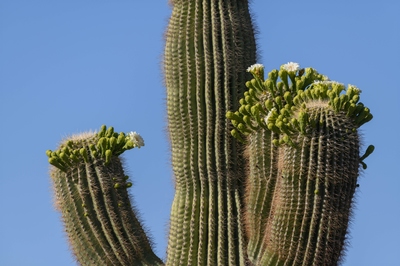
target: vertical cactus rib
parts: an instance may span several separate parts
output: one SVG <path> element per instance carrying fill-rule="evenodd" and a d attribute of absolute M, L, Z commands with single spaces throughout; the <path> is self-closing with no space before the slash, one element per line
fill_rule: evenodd
<path fill-rule="evenodd" d="M 271 213 L 272 198 L 270 197 L 277 188 L 277 180 L 278 176 L 277 165 L 278 149 L 271 142 L 277 135 L 266 130 L 262 130 L 260 134 L 256 134 L 249 136 L 248 146 L 246 153 L 249 163 L 247 172 L 245 211 L 246 215 L 245 219 L 247 236 L 249 240 L 247 251 L 251 260 L 254 261 L 265 248 L 264 234 L 259 233 L 264 231 Z"/>
<path fill-rule="evenodd" d="M 340 261 L 346 241 L 347 229 L 360 166 L 366 167 L 362 161 L 366 156 L 359 156 L 360 144 L 357 128 L 372 119 L 369 109 L 359 102 L 360 90 L 350 84 L 346 90 L 343 84 L 331 81 L 310 68 L 300 71 L 297 64 L 291 62 L 268 74 L 268 79 L 264 81 L 262 65 L 256 64 L 247 70 L 253 74 L 254 79 L 246 83 L 248 88 L 240 102 L 240 106 L 236 112 L 228 112 L 227 116 L 235 127 L 231 134 L 237 137 L 239 132 L 247 137 L 247 151 L 249 163 L 248 181 L 246 191 L 246 226 L 249 243 L 248 247 L 249 259 L 256 265 L 335 265 Z M 373 147 L 368 147 L 366 154 L 373 151 Z"/>
<path fill-rule="evenodd" d="M 226 110 L 235 107 L 244 89 L 243 85 L 245 80 L 244 69 L 255 61 L 255 48 L 254 35 L 248 9 L 247 1 L 198 0 L 192 1 L 172 1 L 173 9 L 167 32 L 165 51 L 165 74 L 167 89 L 167 107 L 174 174 L 176 182 L 176 192 L 171 211 L 171 220 L 167 259 L 167 265 L 244 265 L 246 258 L 244 234 L 241 222 L 241 215 L 243 203 L 243 163 L 242 150 L 229 133 L 231 127 L 225 117 Z"/>
<path fill-rule="evenodd" d="M 100 132 L 73 136 L 62 143 L 56 152 L 48 151 L 49 161 L 53 166 L 51 172 L 58 207 L 61 212 L 71 246 L 77 260 L 83 265 L 162 265 L 161 259 L 157 258 L 151 249 L 151 245 L 130 203 L 129 196 L 127 190 L 131 185 L 123 171 L 122 163 L 118 155 L 129 149 L 142 146 L 142 141 L 135 132 L 128 135 L 114 133 L 111 127 L 108 131 L 104 125 Z"/>

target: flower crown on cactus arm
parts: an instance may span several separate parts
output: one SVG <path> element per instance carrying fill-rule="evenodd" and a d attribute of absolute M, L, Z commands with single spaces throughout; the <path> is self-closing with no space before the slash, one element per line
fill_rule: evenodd
<path fill-rule="evenodd" d="M 239 102 L 240 106 L 236 112 L 228 111 L 226 116 L 230 119 L 235 128 L 231 132 L 234 137 L 241 141 L 245 141 L 243 137 L 262 128 L 278 133 L 280 137 L 274 140 L 275 145 L 287 144 L 296 145 L 293 139 L 293 135 L 298 132 L 303 135 L 316 128 L 317 123 L 322 123 L 309 114 L 309 110 L 313 108 L 322 108 L 328 112 L 343 113 L 353 121 L 352 127 L 344 130 L 355 130 L 359 127 L 373 118 L 368 107 L 359 101 L 361 90 L 350 84 L 346 87 L 341 83 L 329 80 L 327 76 L 320 74 L 313 68 L 300 68 L 299 63 L 289 62 L 281 66 L 279 70 L 275 69 L 268 73 L 268 78 L 264 80 L 264 66 L 260 64 L 251 65 L 247 70 L 254 76 L 252 80 L 246 82 L 247 91 Z M 362 160 L 373 152 L 374 147 L 370 144 L 362 158 L 361 163 L 366 167 Z"/>

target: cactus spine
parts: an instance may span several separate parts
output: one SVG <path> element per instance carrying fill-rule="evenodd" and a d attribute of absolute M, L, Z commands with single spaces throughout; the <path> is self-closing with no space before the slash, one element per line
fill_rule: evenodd
<path fill-rule="evenodd" d="M 239 99 L 245 88 L 246 73 L 245 69 L 256 61 L 256 53 L 253 29 L 248 9 L 247 1 L 231 1 L 221 0 L 203 1 L 197 0 L 185 1 L 173 1 L 173 12 L 168 27 L 165 54 L 165 71 L 167 91 L 167 104 L 173 167 L 176 181 L 176 191 L 171 212 L 171 220 L 167 258 L 167 265 L 245 265 L 246 259 L 244 232 L 242 222 L 244 163 L 242 153 L 242 149 L 230 135 L 231 127 L 225 117 L 226 111 L 236 107 Z"/>

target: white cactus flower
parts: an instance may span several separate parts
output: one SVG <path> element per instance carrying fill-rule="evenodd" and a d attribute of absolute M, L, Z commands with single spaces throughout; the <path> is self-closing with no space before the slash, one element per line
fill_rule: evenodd
<path fill-rule="evenodd" d="M 295 72 L 299 70 L 300 69 L 300 65 L 298 63 L 292 62 L 288 62 L 288 63 L 283 65 L 283 67 L 286 71 L 291 72 Z"/>
<path fill-rule="evenodd" d="M 255 64 L 247 68 L 247 72 L 250 72 L 251 73 L 257 69 L 261 68 L 264 69 L 264 66 L 261 64 Z"/>
<path fill-rule="evenodd" d="M 362 92 L 357 86 L 350 84 L 348 84 L 348 88 L 350 89 L 351 88 L 357 93 L 361 93 Z"/>
<path fill-rule="evenodd" d="M 343 87 L 343 84 L 336 81 L 326 80 L 316 80 L 312 83 L 315 84 L 324 84 L 329 86 L 336 85 L 342 85 Z"/>
<path fill-rule="evenodd" d="M 134 146 L 139 148 L 143 146 L 144 146 L 144 141 L 142 137 L 136 132 L 129 132 L 127 135 L 128 138 L 133 142 Z"/>

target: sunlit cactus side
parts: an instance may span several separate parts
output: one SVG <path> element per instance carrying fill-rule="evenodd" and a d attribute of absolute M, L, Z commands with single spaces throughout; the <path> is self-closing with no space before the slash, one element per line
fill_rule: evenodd
<path fill-rule="evenodd" d="M 172 152 L 172 161 L 176 189 L 172 207 L 167 258 L 167 265 L 243 265 L 247 263 L 246 246 L 242 216 L 245 172 L 244 168 L 243 149 L 230 134 L 232 127 L 230 123 L 225 117 L 227 111 L 238 107 L 238 102 L 245 89 L 245 81 L 249 78 L 245 68 L 256 62 L 256 51 L 254 33 L 247 0 L 174 0 L 172 15 L 167 28 L 165 54 L 165 76 L 167 91 L 168 126 Z"/>
<path fill-rule="evenodd" d="M 152 251 L 151 244 L 144 231 L 130 202 L 130 197 L 128 190 L 132 185 L 128 177 L 124 172 L 119 155 L 125 151 L 136 147 L 140 148 L 144 143 L 140 135 L 135 132 L 127 134 L 114 132 L 112 126 L 107 129 L 104 125 L 98 133 L 85 133 L 66 138 L 55 151 L 48 150 L 49 163 L 53 166 L 50 172 L 54 187 L 56 206 L 61 213 L 71 248 L 77 260 L 82 265 L 162 265 L 161 261 Z"/>
<path fill-rule="evenodd" d="M 363 161 L 373 150 L 373 145 L 369 146 L 364 155 L 360 157 L 360 144 L 358 128 L 372 119 L 372 114 L 359 100 L 361 91 L 351 84 L 346 89 L 344 85 L 337 82 L 332 82 L 312 68 L 300 69 L 298 64 L 292 62 L 268 73 L 268 78 L 264 81 L 264 69 L 262 65 L 254 65 L 247 70 L 255 77 L 246 84 L 248 88 L 240 102 L 241 106 L 234 112 L 228 112 L 227 116 L 236 128 L 231 133 L 247 144 L 249 165 L 247 179 L 245 218 L 249 241 L 248 251 L 250 260 L 256 265 L 335 265 L 340 261 L 346 241 L 347 229 L 360 166 L 367 168 Z"/>

